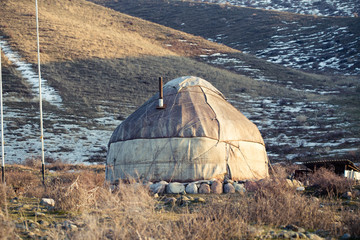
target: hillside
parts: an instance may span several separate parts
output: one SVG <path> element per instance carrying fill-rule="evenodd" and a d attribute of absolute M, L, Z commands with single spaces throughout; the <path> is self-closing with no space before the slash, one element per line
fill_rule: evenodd
<path fill-rule="evenodd" d="M 241 98 L 242 104 L 237 105 L 238 99 L 234 102 L 250 119 L 257 123 L 263 133 L 270 155 L 279 157 L 296 158 L 339 156 L 346 152 L 352 158 L 358 155 L 359 129 L 359 110 L 357 106 L 359 100 L 359 76 L 360 36 L 358 19 L 347 17 L 323 17 L 282 12 L 219 4 L 211 4 L 189 1 L 123 0 L 119 1 L 107 0 L 92 0 L 92 1 L 116 10 L 206 38 L 212 41 L 224 44 L 250 54 L 215 54 L 200 55 L 198 59 L 210 64 L 249 76 L 255 79 L 304 93 L 314 93 L 314 102 L 294 100 L 290 94 L 284 98 Z M 295 71 L 270 62 L 305 70 L 310 73 Z M 267 59 L 267 62 L 261 61 L 251 55 Z M 271 154 L 281 152 L 287 154 Z"/>
<path fill-rule="evenodd" d="M 360 71 L 360 22 L 358 18 L 348 17 L 328 17 L 313 15 L 305 15 L 235 6 L 239 1 L 222 1 L 230 4 L 213 4 L 197 3 L 193 1 L 147 1 L 137 0 L 133 1 L 127 0 L 118 1 L 108 0 L 92 0 L 92 1 L 122 12 L 189 33 L 201 36 L 212 41 L 224 44 L 233 48 L 246 52 L 275 63 L 294 68 L 319 72 L 359 75 Z M 277 3 L 251 1 L 248 6 L 256 5 L 256 3 L 267 5 L 276 6 Z M 353 2 L 349 1 L 348 6 L 356 9 Z M 303 1 L 294 1 L 292 8 Z M 279 4 L 289 5 L 288 1 L 284 2 L 279 1 Z M 347 1 L 341 4 L 346 5 Z M 314 6 L 322 7 L 315 4 Z"/>
<path fill-rule="evenodd" d="M 106 146 L 112 131 L 119 122 L 157 91 L 157 76 L 163 76 L 168 80 L 183 75 L 196 75 L 209 80 L 222 91 L 227 92 L 231 89 L 246 88 L 251 94 L 257 94 L 258 90 L 263 88 L 268 95 L 275 91 L 281 96 L 289 91 L 255 81 L 243 76 L 231 73 L 188 58 L 188 56 L 205 54 L 209 52 L 234 53 L 239 51 L 203 39 L 107 9 L 85 1 L 39 1 L 40 34 L 43 86 L 50 94 L 45 94 L 44 113 L 46 155 L 49 160 L 59 158 L 72 161 L 103 161 L 106 151 Z M 5 110 L 5 138 L 7 139 L 6 156 L 9 161 L 18 161 L 39 156 L 38 125 L 37 81 L 36 74 L 35 9 L 31 1 L 11 1 L 1 1 L 1 18 L 0 26 L 2 51 L 6 52 L 4 68 Z M 302 94 L 293 93 L 300 97 Z"/>
<path fill-rule="evenodd" d="M 357 155 L 358 123 L 345 114 L 354 108 L 327 103 L 331 100 L 331 91 L 340 84 L 353 84 L 354 88 L 341 90 L 352 98 L 358 85 L 345 78 L 336 78 L 306 73 L 270 63 L 226 46 L 205 39 L 121 13 L 83 0 L 61 1 L 52 1 L 39 1 L 40 37 L 43 82 L 46 92 L 44 106 L 45 141 L 46 155 L 49 161 L 60 158 L 66 161 L 80 162 L 85 161 L 103 161 L 106 154 L 107 143 L 114 128 L 126 117 L 157 91 L 157 78 L 162 75 L 166 81 L 182 75 L 195 75 L 207 80 L 224 93 L 227 98 L 249 118 L 257 123 L 264 137 L 271 159 L 275 161 L 303 157 L 308 158 L 349 154 L 351 150 Z M 6 126 L 5 131 L 7 160 L 16 162 L 29 158 L 36 158 L 40 155 L 38 135 L 38 112 L 36 74 L 35 12 L 34 2 L 7 0 L 0 3 L 0 34 L 4 60 L 5 118 Z M 312 85 L 316 91 L 302 91 L 305 85 Z"/>
<path fill-rule="evenodd" d="M 288 0 L 284 1 L 272 0 L 268 1 L 256 0 L 251 1 L 243 0 L 201 0 L 201 2 L 208 2 L 224 4 L 229 4 L 237 6 L 243 6 L 271 10 L 283 11 L 301 14 L 306 14 L 322 16 L 357 16 L 360 10 L 360 6 L 356 0 L 334 0 L 330 1 L 324 0 Z M 189 0 L 192 1 L 200 1 L 198 0 Z"/>

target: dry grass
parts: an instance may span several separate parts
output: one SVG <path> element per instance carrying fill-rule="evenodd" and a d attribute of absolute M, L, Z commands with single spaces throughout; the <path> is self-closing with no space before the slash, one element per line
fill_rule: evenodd
<path fill-rule="evenodd" d="M 206 203 L 169 207 L 160 199 L 153 198 L 146 187 L 135 181 L 129 184 L 121 183 L 116 190 L 110 191 L 108 186 L 104 181 L 104 172 L 91 167 L 71 172 L 67 166 L 65 171 L 60 171 L 47 177 L 46 191 L 39 180 L 39 172 L 32 170 L 28 167 L 14 167 L 12 174 L 7 174 L 8 184 L 8 189 L 20 184 L 15 179 L 24 174 L 23 180 L 32 186 L 34 190 L 22 188 L 16 195 L 54 198 L 56 202 L 55 210 L 66 213 L 67 217 L 79 226 L 78 230 L 65 232 L 58 228 L 50 228 L 48 234 L 53 239 L 66 237 L 72 239 L 173 239 L 251 239 L 255 237 L 256 229 L 277 229 L 283 225 L 294 224 L 309 230 L 321 229 L 329 236 L 340 236 L 345 233 L 349 233 L 356 238 L 360 236 L 358 228 L 360 209 L 358 204 L 344 205 L 341 199 L 316 198 L 297 192 L 294 188 L 288 187 L 284 177 L 288 175 L 288 169 L 277 167 L 278 176 L 258 182 L 254 192 L 243 195 L 236 194 L 222 195 L 205 195 Z M 6 230 L 14 227 L 3 214 L 0 222 Z M 0 192 L 0 198 L 4 204 L 4 191 Z M 44 190 L 37 190 L 36 185 Z"/>
<path fill-rule="evenodd" d="M 204 39 L 187 34 L 120 13 L 83 0 L 63 1 L 48 1 L 40 0 L 39 5 L 39 14 L 42 62 L 47 62 L 86 59 L 95 57 L 109 59 L 113 58 L 134 57 L 145 55 L 159 56 L 190 55 L 195 54 L 194 49 L 188 43 L 180 42 L 179 39 L 185 39 L 195 44 L 200 44 L 205 48 L 214 48 L 229 52 L 236 52 L 236 50 L 205 41 Z M 0 31 L 10 38 L 12 44 L 16 49 L 21 51 L 23 56 L 30 62 L 36 63 L 35 7 L 33 2 L 24 0 L 20 1 L 5 0 L 1 2 L 1 10 Z M 174 50 L 165 46 L 165 44 L 175 44 Z"/>
<path fill-rule="evenodd" d="M 8 190 L 5 184 L 1 183 L 0 184 L 0 239 L 12 239 L 14 236 L 14 225 L 9 218 L 8 214 L 7 203 L 7 192 Z"/>
<path fill-rule="evenodd" d="M 273 225 L 277 226 L 291 224 L 296 224 L 302 226 L 307 229 L 325 229 L 334 232 L 338 230 L 331 227 L 335 219 L 335 212 L 331 211 L 331 209 L 322 209 L 321 212 L 319 204 L 310 197 L 308 197 L 299 193 L 293 188 L 289 187 L 288 183 L 284 179 L 282 180 L 277 179 L 270 181 L 263 181 L 255 195 L 255 202 L 251 202 L 249 208 L 251 209 L 249 216 L 254 221 L 260 224 Z"/>
<path fill-rule="evenodd" d="M 47 197 L 53 198 L 57 203 L 57 209 L 67 211 L 72 211 L 77 212 L 86 209 L 90 206 L 93 206 L 97 204 L 96 199 L 100 199 L 105 188 L 103 187 L 104 183 L 104 175 L 89 171 L 84 170 L 77 173 L 65 173 L 51 179 L 50 183 L 47 183 L 47 189 L 44 195 Z"/>
<path fill-rule="evenodd" d="M 0 239 L 15 239 L 14 228 L 14 224 L 5 216 L 0 212 Z"/>

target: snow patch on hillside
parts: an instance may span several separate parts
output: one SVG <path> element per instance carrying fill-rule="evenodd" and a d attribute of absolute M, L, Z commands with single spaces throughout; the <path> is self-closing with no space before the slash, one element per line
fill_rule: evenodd
<path fill-rule="evenodd" d="M 356 64 L 360 59 L 360 54 L 357 50 L 357 47 L 360 42 L 360 37 L 354 38 L 347 27 L 332 26 L 323 31 L 319 32 L 311 31 L 312 27 L 302 27 L 296 22 L 286 23 L 288 25 L 294 25 L 291 31 L 287 29 L 276 27 L 277 35 L 272 36 L 271 40 L 267 48 L 257 51 L 256 56 L 266 59 L 271 62 L 281 64 L 285 66 L 300 69 L 308 69 L 326 71 L 331 71 L 335 73 L 344 73 L 345 75 L 360 74 L 360 68 Z M 338 39 L 346 40 L 341 44 Z"/>
<path fill-rule="evenodd" d="M 258 8 L 263 9 L 280 11 L 296 13 L 301 14 L 306 14 L 322 16 L 355 16 L 360 13 L 360 5 L 358 0 L 293 0 L 232 0 L 202 0 L 202 2 L 207 2 L 223 4 L 229 4 L 237 6 Z"/>
<path fill-rule="evenodd" d="M 34 72 L 32 64 L 27 63 L 21 60 L 21 58 L 19 54 L 11 50 L 10 46 L 7 43 L 1 36 L 0 38 L 0 43 L 1 49 L 6 56 L 12 64 L 14 64 L 23 77 L 25 79 L 31 84 L 32 88 L 32 92 L 34 96 L 39 95 L 39 75 Z M 61 97 L 54 88 L 48 85 L 47 81 L 41 77 L 42 92 L 42 96 L 43 100 L 47 101 L 52 104 L 60 108 L 62 107 L 62 101 Z"/>
<path fill-rule="evenodd" d="M 43 111 L 44 129 L 45 159 L 60 159 L 68 162 L 79 163 L 98 158 L 103 160 L 106 155 L 108 141 L 114 129 L 121 121 L 117 120 L 115 114 L 105 113 L 107 117 L 91 119 L 74 115 L 60 115 L 56 112 Z M 4 100 L 4 118 L 5 158 L 6 162 L 17 163 L 30 158 L 39 158 L 41 155 L 41 147 L 39 119 L 39 109 L 27 108 L 28 103 L 24 102 L 24 107 L 14 107 L 13 102 L 21 103 L 23 99 L 16 99 L 5 95 Z M 14 64 L 21 75 L 25 79 L 31 84 L 33 95 L 35 101 L 39 93 L 38 90 L 38 75 L 36 74 L 33 66 L 21 60 L 21 56 L 10 48 L 6 41 L 0 38 L 1 48 L 8 59 Z M 61 98 L 55 89 L 48 85 L 46 80 L 42 78 L 42 90 L 43 100 L 47 101 L 62 110 L 65 108 Z"/>

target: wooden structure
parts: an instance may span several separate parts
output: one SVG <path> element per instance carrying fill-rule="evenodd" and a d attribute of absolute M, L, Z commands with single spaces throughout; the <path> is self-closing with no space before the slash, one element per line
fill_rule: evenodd
<path fill-rule="evenodd" d="M 358 172 L 360 172 L 360 168 L 356 166 L 355 165 L 352 161 L 345 159 L 341 159 L 337 160 L 320 160 L 303 162 L 303 165 L 315 172 L 316 170 L 322 168 L 326 168 L 334 171 L 336 174 L 344 176 L 345 170 L 352 170 Z"/>

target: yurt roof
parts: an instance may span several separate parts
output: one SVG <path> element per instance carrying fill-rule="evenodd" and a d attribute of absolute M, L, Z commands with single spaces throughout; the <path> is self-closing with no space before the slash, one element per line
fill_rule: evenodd
<path fill-rule="evenodd" d="M 147 139 L 183 137 L 189 138 L 198 137 L 205 137 L 222 141 L 230 142 L 239 140 L 264 144 L 263 140 L 255 124 L 250 121 L 239 111 L 228 102 L 225 99 L 224 95 L 209 82 L 201 78 L 189 76 L 185 76 L 170 81 L 164 85 L 164 102 L 166 105 L 166 109 L 157 109 L 158 100 L 159 94 L 156 94 L 145 103 L 118 126 L 111 137 L 109 145 L 114 142 L 136 139 Z"/>

